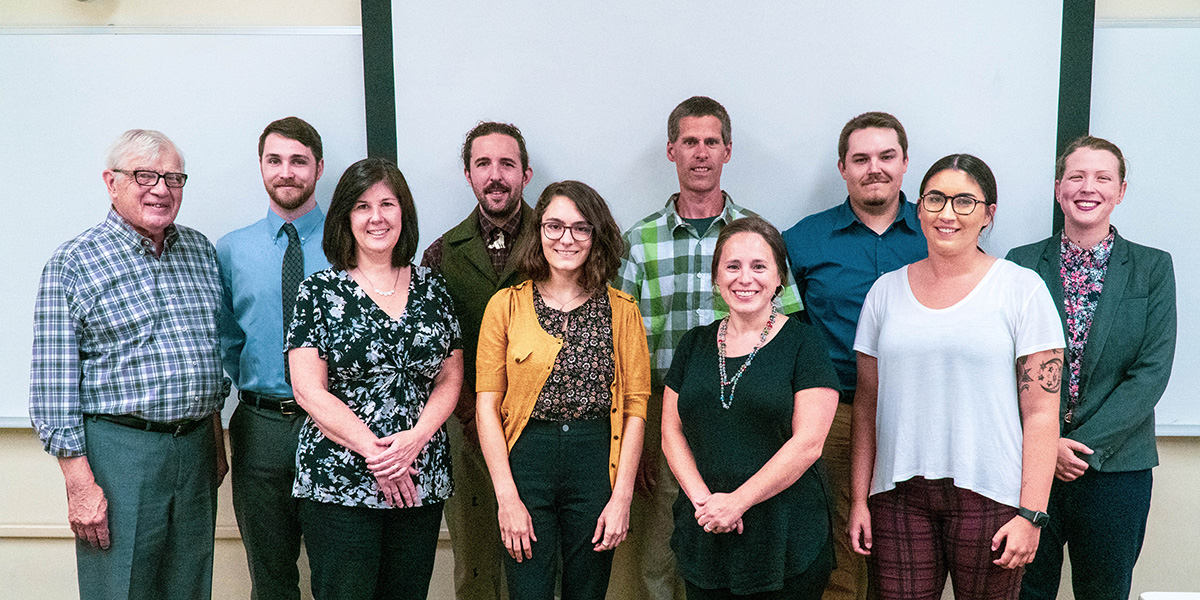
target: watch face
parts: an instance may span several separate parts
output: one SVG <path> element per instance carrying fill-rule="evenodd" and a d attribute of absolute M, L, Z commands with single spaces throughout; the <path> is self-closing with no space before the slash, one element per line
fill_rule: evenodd
<path fill-rule="evenodd" d="M 1033 521 L 1037 527 L 1044 527 L 1049 524 L 1050 519 L 1049 514 L 1042 512 L 1036 512 L 1035 517 Z"/>

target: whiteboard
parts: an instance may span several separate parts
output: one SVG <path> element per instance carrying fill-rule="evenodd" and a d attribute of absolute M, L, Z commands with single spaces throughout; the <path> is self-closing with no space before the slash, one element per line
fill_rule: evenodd
<path fill-rule="evenodd" d="M 1193 395 L 1200 387 L 1200 316 L 1194 308 L 1200 305 L 1200 260 L 1194 244 L 1200 224 L 1200 204 L 1194 179 L 1196 160 L 1191 152 L 1200 130 L 1194 115 L 1200 95 L 1200 27 L 1100 27 L 1095 31 L 1090 132 L 1118 144 L 1127 160 L 1127 192 L 1121 205 L 1113 211 L 1112 222 L 1127 239 L 1171 252 L 1177 287 L 1178 326 L 1177 347 L 1171 381 L 1156 411 L 1158 435 L 1200 435 L 1200 404 Z"/>
<path fill-rule="evenodd" d="M 0 194 L 4 211 L 0 226 L 0 256 L 4 256 L 0 303 L 4 312 L 0 332 L 0 426 L 29 426 L 27 407 L 33 307 L 41 268 L 57 246 L 105 218 L 109 203 L 101 177 L 108 146 L 127 128 L 148 128 L 162 130 L 181 148 L 189 176 L 177 222 L 200 230 L 214 242 L 223 234 L 264 217 L 268 203 L 258 168 L 256 143 L 263 128 L 277 118 L 294 114 L 310 122 L 322 134 L 326 167 L 315 193 L 324 208 L 343 169 L 366 155 L 361 28 L 121 28 L 0 28 L 0 116 Z M 153 76 L 140 78 L 133 74 L 134 67 Z"/>
<path fill-rule="evenodd" d="M 678 186 L 674 165 L 665 157 L 667 115 L 680 101 L 697 94 L 714 97 L 729 110 L 733 128 L 731 161 L 725 166 L 723 186 L 739 204 L 763 214 L 783 230 L 807 215 L 844 201 L 847 189 L 836 168 L 838 134 L 847 120 L 870 109 L 891 112 L 904 123 L 910 142 L 910 164 L 903 188 L 911 200 L 928 165 L 947 154 L 966 151 L 982 157 L 995 171 L 999 184 L 998 223 L 984 246 L 1001 257 L 1011 247 L 1050 235 L 1062 12 L 1061 3 L 1036 0 L 988 3 L 958 1 L 762 2 L 615 0 L 591 4 L 520 1 L 497 6 L 477 0 L 450 3 L 392 2 L 398 157 L 419 207 L 435 203 L 440 210 L 420 213 L 423 245 L 463 219 L 474 203 L 459 156 L 464 134 L 481 119 L 515 123 L 526 135 L 534 177 L 525 194 L 532 203 L 549 182 L 574 178 L 593 185 L 609 203 L 622 228 L 661 208 Z"/>

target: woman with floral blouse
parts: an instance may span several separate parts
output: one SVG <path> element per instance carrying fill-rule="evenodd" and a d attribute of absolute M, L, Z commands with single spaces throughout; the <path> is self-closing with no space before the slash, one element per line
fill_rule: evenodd
<path fill-rule="evenodd" d="M 480 443 L 495 489 L 510 599 L 552 600 L 555 594 L 556 566 L 561 555 L 562 599 L 604 599 L 607 588 L 614 549 L 626 536 L 635 475 L 642 444 L 649 385 L 649 356 L 642 318 L 633 298 L 606 285 L 615 276 L 624 243 L 604 200 L 591 187 L 573 180 L 548 185 L 533 211 L 539 233 L 517 247 L 515 259 L 532 280 L 497 292 L 487 306 L 482 323 L 477 358 L 477 419 Z"/>
<path fill-rule="evenodd" d="M 1126 192 L 1126 162 L 1120 149 L 1108 140 L 1086 135 L 1069 144 L 1056 163 L 1055 196 L 1064 216 L 1064 230 L 1042 241 L 1012 250 L 1008 259 L 1037 271 L 1049 288 L 1063 320 L 1067 345 L 1059 412 L 1060 437 L 1048 509 L 1049 519 L 1035 556 L 1022 581 L 1021 600 L 1054 599 L 1058 594 L 1065 544 L 1070 554 L 1074 597 L 1080 600 L 1129 598 L 1133 570 L 1143 542 L 1151 499 L 1152 469 L 1157 463 L 1154 408 L 1166 387 L 1171 372 L 1176 338 L 1176 295 L 1172 261 L 1169 253 L 1125 240 L 1111 224 L 1111 214 Z"/>
<path fill-rule="evenodd" d="M 451 494 L 449 445 L 443 423 L 454 408 L 462 378 L 462 355 L 459 328 L 441 276 L 411 263 L 419 239 L 415 206 L 402 173 L 386 159 L 365 159 L 349 167 L 336 187 L 326 221 L 323 248 L 332 267 L 314 274 L 301 285 L 288 338 L 290 373 L 296 399 L 309 415 L 300 436 L 293 494 L 301 499 L 300 516 L 311 568 L 313 593 L 316 599 L 426 598 L 432 572 L 443 503 Z"/>

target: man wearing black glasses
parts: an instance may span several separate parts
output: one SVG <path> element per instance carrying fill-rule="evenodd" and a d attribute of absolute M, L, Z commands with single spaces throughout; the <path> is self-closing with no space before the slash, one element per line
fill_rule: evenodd
<path fill-rule="evenodd" d="M 479 445 L 475 422 L 475 365 L 479 331 L 487 302 L 496 291 L 528 279 L 511 259 L 512 250 L 525 236 L 536 235 L 531 208 L 523 201 L 523 190 L 533 176 L 521 130 L 511 124 L 482 121 L 467 134 L 462 153 L 464 174 L 479 204 L 466 219 L 433 242 L 423 255 L 422 265 L 439 269 L 446 280 L 462 330 L 464 350 L 464 380 L 454 419 L 447 420 L 451 446 L 455 494 L 444 506 L 455 559 L 455 589 L 457 600 L 493 600 L 506 597 L 502 569 L 503 552 L 500 540 L 495 493 Z"/>
<path fill-rule="evenodd" d="M 221 372 L 217 317 L 222 290 L 214 247 L 200 232 L 174 224 L 187 178 L 180 153 L 168 137 L 153 130 L 131 130 L 122 135 L 111 149 L 103 176 L 112 205 L 106 219 L 58 248 L 43 269 L 36 302 L 30 390 L 30 417 L 47 451 L 58 458 L 66 483 L 69 522 L 75 537 L 81 599 L 125 597 L 209 598 L 211 590 L 217 488 L 227 471 L 219 412 L 230 387 Z"/>
<path fill-rule="evenodd" d="M 859 315 L 867 292 L 880 275 L 926 257 L 927 246 L 918 221 L 915 205 L 908 202 L 900 188 L 908 165 L 907 136 L 901 123 L 889 113 L 867 112 L 848 121 L 839 137 L 837 167 L 847 186 L 848 200 L 836 206 L 805 218 L 784 233 L 793 272 L 803 297 L 805 318 L 824 335 L 842 387 L 839 405 L 822 453 L 836 498 L 833 530 L 837 563 L 824 596 L 828 600 L 861 600 L 866 597 L 866 570 L 864 558 L 852 552 L 846 528 L 850 509 L 850 425 L 857 375 L 856 356 L 852 348 Z"/>

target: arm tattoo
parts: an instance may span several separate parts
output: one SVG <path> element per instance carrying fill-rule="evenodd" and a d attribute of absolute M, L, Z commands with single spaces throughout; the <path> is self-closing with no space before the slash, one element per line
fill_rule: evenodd
<path fill-rule="evenodd" d="M 1049 393 L 1056 394 L 1060 393 L 1063 371 L 1063 350 L 1055 349 L 1050 352 L 1050 358 L 1038 364 L 1036 376 L 1031 373 L 1032 368 L 1027 364 L 1028 360 L 1027 356 L 1018 357 L 1016 363 L 1018 386 L 1018 392 L 1022 393 L 1031 389 L 1031 384 L 1036 381 L 1043 390 Z"/>
<path fill-rule="evenodd" d="M 1048 393 L 1058 394 L 1061 388 L 1063 372 L 1063 360 L 1062 358 L 1063 350 L 1057 349 L 1051 351 L 1051 357 L 1040 365 L 1037 379 L 1042 388 Z"/>
<path fill-rule="evenodd" d="M 1027 360 L 1026 356 L 1017 357 L 1016 365 L 1018 389 L 1019 394 L 1026 392 L 1030 389 L 1030 384 L 1033 380 L 1030 374 L 1029 369 L 1026 365 Z"/>

